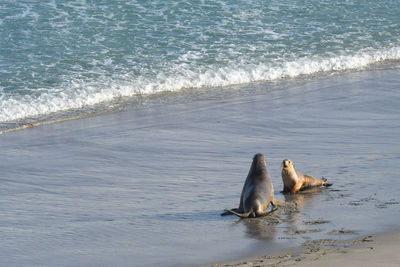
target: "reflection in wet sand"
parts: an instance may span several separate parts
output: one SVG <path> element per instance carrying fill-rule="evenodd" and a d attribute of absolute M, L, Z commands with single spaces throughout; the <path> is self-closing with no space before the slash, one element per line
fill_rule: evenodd
<path fill-rule="evenodd" d="M 302 191 L 296 194 L 284 194 L 285 201 L 288 202 L 296 203 L 298 208 L 301 209 L 308 205 L 306 204 L 309 202 L 314 198 L 321 195 L 323 193 L 323 189 L 317 188 L 312 188 L 314 189 L 310 189 L 303 191 Z"/>
<path fill-rule="evenodd" d="M 273 215 L 269 215 L 269 216 L 262 217 L 254 219 L 244 219 L 239 221 L 239 223 L 241 223 L 245 225 L 246 229 L 246 235 L 251 238 L 262 240 L 270 241 L 275 239 L 277 232 L 277 225 L 278 225 L 280 221 L 277 217 Z"/>
<path fill-rule="evenodd" d="M 314 198 L 320 196 L 322 192 L 320 188 L 314 188 L 294 194 L 284 194 L 285 202 L 295 204 L 297 210 L 295 211 L 300 211 L 304 209 L 309 203 L 311 203 Z M 314 230 L 304 229 L 305 225 L 303 223 L 303 218 L 299 212 L 290 212 L 287 216 L 287 220 L 289 228 L 287 232 L 289 235 L 294 233 L 299 234 L 307 233 L 316 232 L 315 228 Z M 313 223 L 308 223 L 311 224 Z"/>

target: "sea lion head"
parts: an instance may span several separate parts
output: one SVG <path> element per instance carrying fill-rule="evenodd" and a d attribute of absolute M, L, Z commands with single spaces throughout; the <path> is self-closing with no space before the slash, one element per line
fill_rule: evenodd
<path fill-rule="evenodd" d="M 293 165 L 292 161 L 289 159 L 284 159 L 282 163 L 283 170 L 284 169 L 286 169 L 292 167 Z"/>
<path fill-rule="evenodd" d="M 252 164 L 252 168 L 259 169 L 261 168 L 264 169 L 266 165 L 266 160 L 263 154 L 259 153 L 258 153 L 254 155 Z"/>
<path fill-rule="evenodd" d="M 266 161 L 264 155 L 260 154 L 262 153 L 259 153 L 255 154 L 253 158 L 253 162 L 264 164 L 265 164 Z"/>
<path fill-rule="evenodd" d="M 265 156 L 260 153 L 258 153 L 254 155 L 252 164 L 250 169 L 250 173 L 253 175 L 259 175 L 263 173 L 268 173 L 266 167 L 266 161 Z"/>

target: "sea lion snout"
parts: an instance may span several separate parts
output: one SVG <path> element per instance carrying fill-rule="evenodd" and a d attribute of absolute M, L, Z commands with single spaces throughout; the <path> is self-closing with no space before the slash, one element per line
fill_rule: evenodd
<path fill-rule="evenodd" d="M 290 166 L 291 161 L 288 159 L 284 159 L 282 163 L 283 167 L 286 168 Z"/>

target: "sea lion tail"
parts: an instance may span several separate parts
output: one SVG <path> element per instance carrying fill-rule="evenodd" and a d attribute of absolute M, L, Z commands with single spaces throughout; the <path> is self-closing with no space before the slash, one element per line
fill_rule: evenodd
<path fill-rule="evenodd" d="M 233 214 L 230 210 L 226 210 L 226 208 L 223 213 L 219 214 L 222 216 L 232 215 Z"/>

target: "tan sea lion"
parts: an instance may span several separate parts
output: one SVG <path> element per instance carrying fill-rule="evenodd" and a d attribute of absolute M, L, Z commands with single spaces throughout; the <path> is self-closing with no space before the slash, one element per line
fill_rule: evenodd
<path fill-rule="evenodd" d="M 225 215 L 234 214 L 242 218 L 253 218 L 267 215 L 270 212 L 267 212 L 270 202 L 273 207 L 272 211 L 277 210 L 275 209 L 274 191 L 271 178 L 267 170 L 266 165 L 265 157 L 261 154 L 256 154 L 254 158 L 247 177 L 243 187 L 240 199 L 239 208 L 227 210 L 220 215 Z"/>
<path fill-rule="evenodd" d="M 288 159 L 284 159 L 282 163 L 282 178 L 284 186 L 283 192 L 290 192 L 294 194 L 302 190 L 313 187 L 325 186 L 326 187 L 333 185 L 329 183 L 328 184 L 325 178 L 320 179 L 302 173 L 295 170 L 292 161 Z"/>

